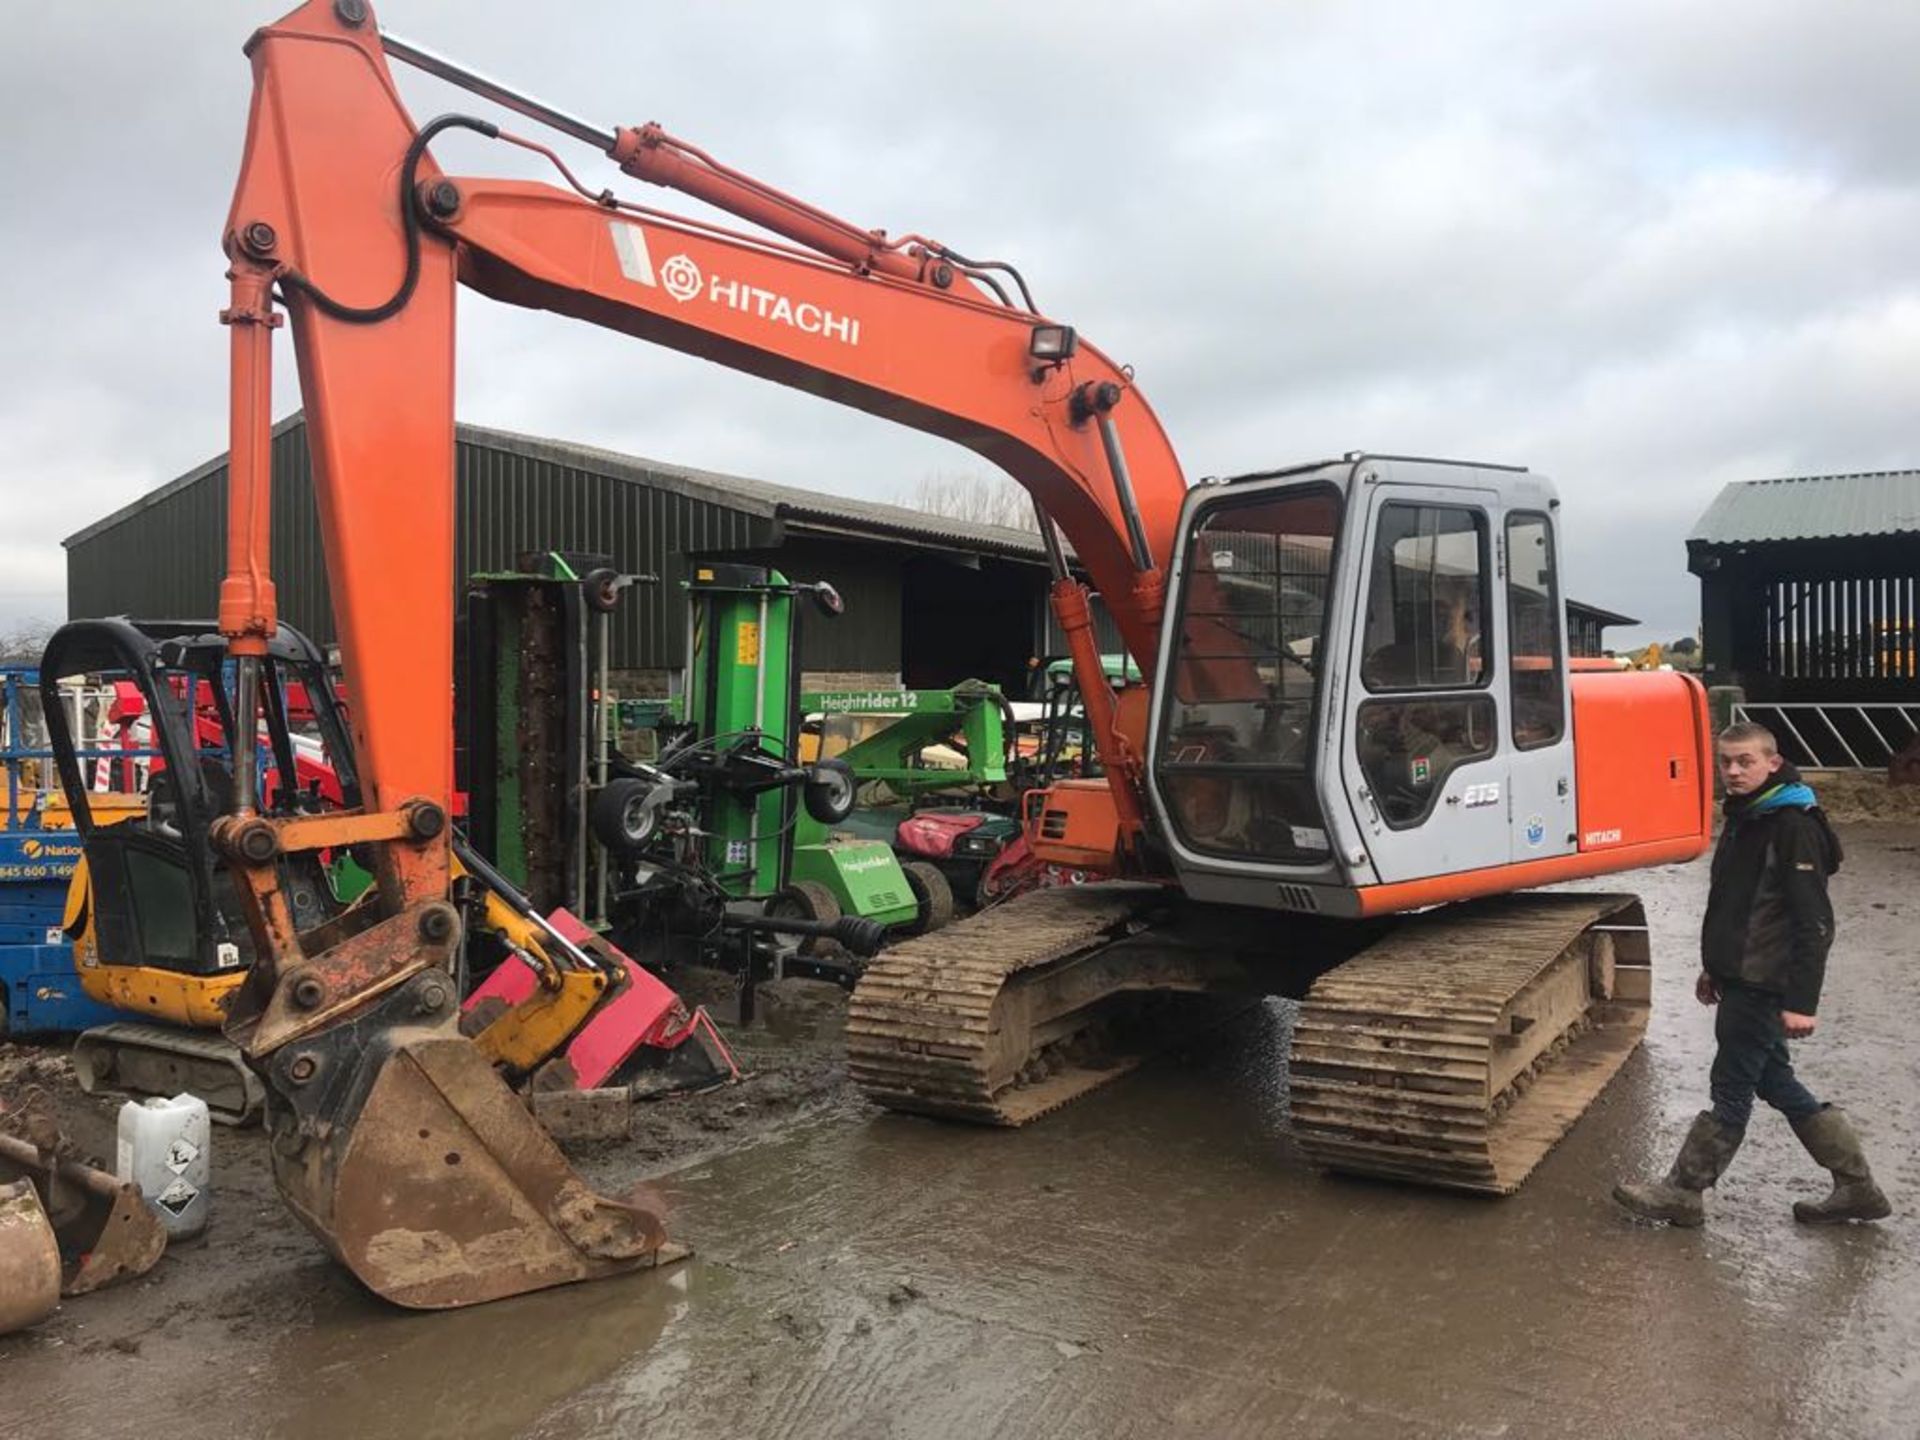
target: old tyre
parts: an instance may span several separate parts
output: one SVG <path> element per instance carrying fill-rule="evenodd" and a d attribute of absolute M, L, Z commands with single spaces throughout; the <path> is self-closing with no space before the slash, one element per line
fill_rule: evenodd
<path fill-rule="evenodd" d="M 910 861 L 902 867 L 916 902 L 918 915 L 910 929 L 911 933 L 920 934 L 938 930 L 950 922 L 954 914 L 954 899 L 950 885 L 945 875 L 938 867 L 927 861 Z"/>
<path fill-rule="evenodd" d="M 656 825 L 656 811 L 646 803 L 652 787 L 642 779 L 623 777 L 609 782 L 595 793 L 589 807 L 589 827 L 600 843 L 616 853 L 636 852 L 651 839 Z"/>
<path fill-rule="evenodd" d="M 854 808 L 858 789 L 857 779 L 851 767 L 838 760 L 826 759 L 811 766 L 803 794 L 806 811 L 813 819 L 821 824 L 832 825 L 844 821 Z"/>
<path fill-rule="evenodd" d="M 765 913 L 769 918 L 807 920 L 831 924 L 841 919 L 842 911 L 836 898 L 826 886 L 814 881 L 801 881 L 790 885 L 775 894 L 765 905 Z M 822 954 L 835 943 L 829 936 L 783 936 L 782 940 L 791 942 L 798 953 L 806 955 Z"/>

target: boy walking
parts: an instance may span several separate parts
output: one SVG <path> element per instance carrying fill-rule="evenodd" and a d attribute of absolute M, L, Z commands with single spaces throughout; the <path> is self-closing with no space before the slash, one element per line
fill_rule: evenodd
<path fill-rule="evenodd" d="M 1842 861 L 1841 845 L 1796 769 L 1784 762 L 1772 733 L 1755 723 L 1736 723 L 1718 736 L 1716 760 L 1725 791 L 1725 824 L 1713 859 L 1696 996 L 1703 1005 L 1719 1006 L 1714 1029 L 1718 1048 L 1710 1074 L 1712 1108 L 1697 1115 L 1665 1179 L 1616 1185 L 1613 1198 L 1639 1218 L 1692 1227 L 1704 1221 L 1703 1193 L 1724 1173 L 1742 1142 L 1756 1096 L 1784 1115 L 1813 1159 L 1833 1175 L 1834 1188 L 1826 1200 L 1794 1203 L 1794 1218 L 1808 1224 L 1880 1219 L 1890 1214 L 1890 1204 L 1872 1177 L 1859 1137 L 1844 1112 L 1817 1099 L 1794 1074 L 1786 1041 L 1811 1036 L 1834 926 L 1826 882 Z"/>

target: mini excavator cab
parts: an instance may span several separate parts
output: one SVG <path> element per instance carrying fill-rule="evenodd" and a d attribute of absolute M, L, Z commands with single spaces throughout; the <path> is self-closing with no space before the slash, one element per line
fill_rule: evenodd
<path fill-rule="evenodd" d="M 218 853 L 208 842 L 209 827 L 231 806 L 236 765 L 254 765 L 266 813 L 291 816 L 351 802 L 357 796 L 350 751 L 322 654 L 298 631 L 282 625 L 262 662 L 262 725 L 250 745 L 236 737 L 226 642 L 211 622 L 140 622 L 118 619 L 72 621 L 51 637 L 40 670 L 50 743 L 82 843 L 84 863 L 68 906 L 82 985 L 94 998 L 121 1010 L 184 1026 L 218 1025 L 253 956 L 252 941 Z M 61 685 L 80 678 L 115 688 L 127 758 L 81 760 Z M 284 884 L 303 925 L 316 925 L 340 908 L 313 857 L 293 857 Z M 148 805 L 141 820 L 96 825 L 93 806 L 103 792 L 144 790 Z"/>
<path fill-rule="evenodd" d="M 1339 462 L 1197 486 L 1188 497 L 1163 641 L 1166 659 L 1151 721 L 1151 788 L 1167 846 L 1190 893 L 1230 903 L 1354 914 L 1356 890 L 1564 855 L 1576 848 L 1574 764 L 1555 535 L 1558 501 L 1549 482 L 1518 469 L 1383 457 L 1352 457 Z"/>

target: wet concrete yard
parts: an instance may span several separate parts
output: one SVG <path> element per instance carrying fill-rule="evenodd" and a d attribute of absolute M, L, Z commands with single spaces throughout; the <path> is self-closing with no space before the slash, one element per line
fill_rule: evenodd
<path fill-rule="evenodd" d="M 280 1211 L 248 1138 L 221 1135 L 215 1232 L 133 1287 L 71 1302 L 41 1330 L 0 1341 L 0 1435 L 146 1437 L 184 1421 L 200 1436 L 1039 1436 L 1914 1436 L 1920 1426 L 1920 1265 L 1911 1198 L 1920 1191 L 1920 943 L 1920 832 L 1854 826 L 1834 893 L 1841 926 L 1818 1038 L 1797 1048 L 1806 1079 L 1856 1112 L 1897 1210 L 1887 1225 L 1812 1232 L 1791 1222 L 1791 1199 L 1821 1192 L 1821 1179 L 1778 1117 L 1762 1112 L 1700 1233 L 1636 1228 L 1606 1198 L 1619 1173 L 1660 1167 L 1704 1095 L 1711 1017 L 1689 997 L 1704 864 L 1623 878 L 1648 899 L 1659 982 L 1649 1043 L 1517 1198 L 1487 1201 L 1321 1177 L 1302 1166 L 1287 1140 L 1282 1074 L 1290 1010 L 1278 1003 L 1023 1132 L 985 1132 L 876 1114 L 840 1094 L 747 1137 L 720 1125 L 707 1155 L 653 1180 L 698 1258 L 668 1271 L 439 1316 L 396 1313 L 358 1291 Z M 637 1169 L 630 1149 L 582 1157 L 597 1183 L 624 1184 Z"/>

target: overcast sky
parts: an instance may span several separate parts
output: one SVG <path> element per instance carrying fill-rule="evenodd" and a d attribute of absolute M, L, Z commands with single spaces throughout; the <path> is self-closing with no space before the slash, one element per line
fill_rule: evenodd
<path fill-rule="evenodd" d="M 1920 465 L 1914 401 L 1920 376 L 1920 4 L 1607 0 L 1594 4 L 982 3 L 943 12 L 901 5 L 498 3 L 494 0 L 388 0 L 382 24 L 603 125 L 657 120 L 725 160 L 867 226 L 922 233 L 1021 266 L 1043 307 L 1134 368 L 1194 478 L 1367 448 L 1527 464 L 1561 485 L 1572 596 L 1647 619 L 1647 639 L 1692 632 L 1698 607 L 1682 539 L 1720 485 L 1734 479 Z M 0 533 L 0 623 L 64 612 L 64 536 L 226 448 L 221 229 L 243 138 L 250 75 L 239 46 L 275 4 L 127 1 L 14 7 L 0 56 L 0 457 L 9 505 Z M 971 453 L 688 358 L 468 295 L 461 314 L 460 418 L 868 498 L 900 499 L 924 476 L 983 470 Z M 527 173 L 499 146 L 455 135 L 435 147 L 454 173 Z M 397 67 L 415 119 L 481 103 Z M 663 201 L 562 141 L 588 177 Z M 284 345 L 280 414 L 298 405 Z"/>

